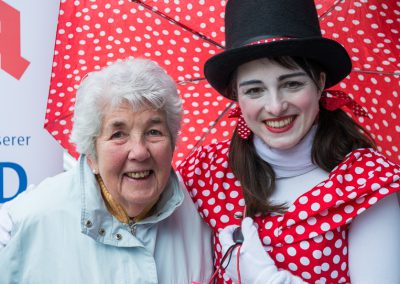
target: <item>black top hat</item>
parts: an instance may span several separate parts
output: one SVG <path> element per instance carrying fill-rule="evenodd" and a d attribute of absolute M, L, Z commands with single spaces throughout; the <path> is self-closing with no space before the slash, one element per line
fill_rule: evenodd
<path fill-rule="evenodd" d="M 226 46 L 225 51 L 212 57 L 205 63 L 204 72 L 208 81 L 217 91 L 231 99 L 224 91 L 229 83 L 232 74 L 238 66 L 247 62 L 264 57 L 291 56 L 308 58 L 320 64 L 327 75 L 325 88 L 327 88 L 336 84 L 349 74 L 351 70 L 351 61 L 347 52 L 343 46 L 336 41 L 322 37 L 315 5 L 313 0 L 229 0 L 225 12 L 225 24 Z"/>

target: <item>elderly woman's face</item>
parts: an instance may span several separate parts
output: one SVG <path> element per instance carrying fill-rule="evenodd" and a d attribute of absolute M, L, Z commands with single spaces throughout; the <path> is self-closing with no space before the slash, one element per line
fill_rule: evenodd
<path fill-rule="evenodd" d="M 237 86 L 238 94 L 238 101 L 242 111 L 245 120 L 249 128 L 268 145 L 273 148 L 282 149 L 287 149 L 296 145 L 306 134 L 313 124 L 319 112 L 319 101 L 321 94 L 313 80 L 300 68 L 294 70 L 289 69 L 267 59 L 258 59 L 242 65 L 238 68 Z M 321 87 L 324 83 L 325 75 L 321 74 Z"/>
<path fill-rule="evenodd" d="M 148 108 L 142 108 L 135 113 L 129 103 L 124 103 L 118 107 L 106 109 L 100 134 L 96 141 L 97 160 L 89 159 L 91 168 L 97 170 L 101 176 L 107 189 L 115 200 L 124 207 L 130 217 L 134 217 L 146 210 L 158 200 L 168 181 L 171 169 L 171 163 L 173 152 L 170 135 L 167 125 L 165 114 L 161 111 Z"/>

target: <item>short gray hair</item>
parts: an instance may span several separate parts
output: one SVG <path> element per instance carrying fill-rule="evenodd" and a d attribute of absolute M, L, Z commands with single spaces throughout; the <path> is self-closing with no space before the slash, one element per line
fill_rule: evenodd
<path fill-rule="evenodd" d="M 101 130 L 103 117 L 103 110 L 105 105 L 112 106 L 117 106 L 126 101 L 130 103 L 135 110 L 143 106 L 149 106 L 165 111 L 167 122 L 171 137 L 172 147 L 175 147 L 177 136 L 180 129 L 182 110 L 182 102 L 178 94 L 175 82 L 172 79 L 158 64 L 153 61 L 146 59 L 140 59 L 136 58 L 117 61 L 102 69 L 91 73 L 83 80 L 77 92 L 73 121 L 74 123 L 70 141 L 76 145 L 77 152 L 81 154 L 89 154 L 96 158 L 95 142 Z"/>

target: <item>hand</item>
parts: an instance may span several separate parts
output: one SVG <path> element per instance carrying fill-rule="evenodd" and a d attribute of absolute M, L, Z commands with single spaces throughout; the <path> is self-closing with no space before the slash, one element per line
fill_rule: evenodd
<path fill-rule="evenodd" d="M 240 270 L 242 284 L 264 284 L 268 283 L 273 284 L 295 284 L 306 283 L 300 278 L 291 274 L 289 271 L 282 270 L 278 270 L 273 260 L 265 250 L 258 236 L 258 231 L 251 218 L 246 217 L 242 222 L 241 226 L 244 239 L 240 252 L 239 266 Z M 233 232 L 237 226 L 232 225 L 225 228 L 219 233 L 219 239 L 222 246 L 222 253 L 225 254 L 226 252 L 234 243 L 232 236 Z M 231 260 L 225 271 L 230 278 L 236 283 L 238 283 L 237 262 L 237 254 L 238 248 L 235 248 L 232 254 Z"/>

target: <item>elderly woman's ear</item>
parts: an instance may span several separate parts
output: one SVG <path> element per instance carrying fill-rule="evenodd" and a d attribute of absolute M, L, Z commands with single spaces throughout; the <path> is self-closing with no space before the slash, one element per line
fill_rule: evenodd
<path fill-rule="evenodd" d="M 98 174 L 99 172 L 97 168 L 97 164 L 95 159 L 93 159 L 91 154 L 87 154 L 87 161 L 89 166 L 92 171 L 93 174 Z"/>

